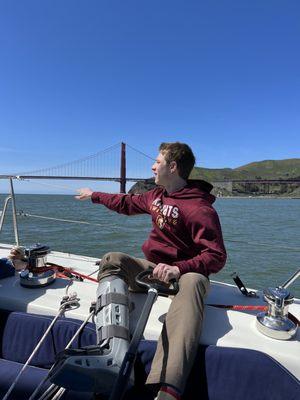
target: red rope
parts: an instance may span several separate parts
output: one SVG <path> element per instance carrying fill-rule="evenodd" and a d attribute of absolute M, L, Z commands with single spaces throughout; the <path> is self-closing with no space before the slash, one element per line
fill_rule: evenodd
<path fill-rule="evenodd" d="M 207 304 L 207 306 L 210 306 L 225 309 L 229 309 L 239 311 L 266 311 L 268 310 L 268 306 L 263 306 L 243 305 L 227 305 L 211 304 Z M 288 318 L 298 326 L 300 326 L 300 322 L 297 318 L 297 317 L 290 313 L 288 313 Z"/>
<path fill-rule="evenodd" d="M 98 283 L 98 280 L 88 275 L 83 274 L 78 272 L 71 268 L 65 267 L 58 265 L 50 263 L 47 263 L 47 266 L 43 267 L 36 268 L 31 270 L 33 272 L 42 273 L 40 272 L 45 272 L 50 270 L 54 270 L 56 273 L 58 277 L 65 278 L 79 277 L 83 280 L 90 280 L 90 281 Z"/>
<path fill-rule="evenodd" d="M 212 304 L 208 304 L 206 305 L 211 306 L 219 308 L 230 309 L 238 311 L 265 311 L 269 308 L 266 306 L 262 306 L 244 305 L 224 305 Z"/>

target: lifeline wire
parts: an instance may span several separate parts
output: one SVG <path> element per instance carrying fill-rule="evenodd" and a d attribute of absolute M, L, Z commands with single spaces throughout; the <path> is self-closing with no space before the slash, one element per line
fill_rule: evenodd
<path fill-rule="evenodd" d="M 20 216 L 36 218 L 44 219 L 70 223 L 75 223 L 82 224 L 99 226 L 103 227 L 103 224 L 92 223 L 85 221 L 73 220 L 56 218 L 52 217 L 47 217 L 33 214 L 29 214 L 22 211 L 21 211 L 17 214 Z"/>
<path fill-rule="evenodd" d="M 44 186 L 51 186 L 49 187 L 64 189 L 74 192 L 76 189 L 68 185 L 62 185 L 52 184 L 41 182 L 34 181 L 33 183 L 36 184 Z M 28 182 L 32 182 L 32 179 L 28 179 L 20 178 L 17 177 L 17 179 L 23 181 Z"/>
<path fill-rule="evenodd" d="M 33 357 L 40 347 L 43 342 L 50 331 L 52 327 L 57 320 L 63 313 L 64 312 L 66 307 L 74 305 L 74 299 L 71 299 L 73 300 L 67 301 L 61 305 L 58 312 L 56 316 L 53 320 L 35 348 L 20 371 L 19 372 L 12 384 L 5 395 L 2 400 L 7 400 L 12 391 L 13 390 L 21 375 L 24 371 Z"/>
<path fill-rule="evenodd" d="M 36 218 L 44 219 L 62 222 L 73 223 L 83 224 L 88 225 L 99 226 L 103 227 L 103 224 L 92 223 L 85 221 L 73 220 L 56 218 L 52 217 L 48 217 L 32 214 L 26 213 L 22 211 L 19 211 L 18 215 L 20 216 Z M 300 248 L 296 248 L 278 245 L 270 244 L 266 243 L 252 242 L 236 240 L 229 239 L 225 239 L 225 242 L 230 243 L 238 243 L 250 245 L 254 246 L 269 247 L 274 248 L 274 247 L 282 250 L 286 250 L 291 251 L 300 252 Z"/>
<path fill-rule="evenodd" d="M 57 392 L 52 398 L 52 400 L 58 400 L 62 397 L 66 390 L 67 389 L 61 388 L 57 391 Z"/>
<path fill-rule="evenodd" d="M 235 243 L 246 244 L 255 246 L 268 247 L 275 247 L 279 249 L 300 252 L 300 249 L 291 247 L 284 246 L 265 243 L 260 243 L 244 241 L 228 239 L 225 239 L 226 242 L 231 243 Z M 18 213 L 21 216 L 36 218 L 46 219 L 51 220 L 63 222 L 72 223 L 84 224 L 89 225 L 102 226 L 102 224 L 92 223 L 85 221 L 72 220 L 55 218 L 53 217 L 48 217 L 37 215 L 26 213 L 22 211 Z M 39 184 L 44 185 L 51 186 L 59 188 L 63 188 L 73 192 L 76 190 L 70 186 L 48 184 L 39 182 Z M 138 150 L 134 148 L 127 144 L 127 146 L 138 152 L 139 152 Z M 152 158 L 147 155 L 143 153 L 140 152 L 140 153 L 149 158 Z M 29 181 L 31 180 L 27 180 L 25 181 Z"/>
<path fill-rule="evenodd" d="M 49 387 L 42 395 L 39 399 L 40 400 L 44 400 L 50 397 L 58 391 L 59 387 L 54 385 L 50 385 Z M 45 381 L 41 382 L 44 383 L 44 382 Z"/>
<path fill-rule="evenodd" d="M 80 333 L 84 327 L 87 323 L 94 313 L 95 312 L 91 312 L 86 318 L 75 333 L 65 348 L 66 349 L 68 349 Z M 29 399 L 29 400 L 33 400 L 35 396 L 38 392 L 44 383 L 48 380 L 48 376 L 46 376 L 38 386 L 32 394 Z M 40 400 L 44 399 L 45 392 L 38 400 Z M 53 387 L 57 385 L 52 385 L 46 390 L 48 390 L 52 387 Z M 49 373 L 51 371 L 50 369 Z"/>

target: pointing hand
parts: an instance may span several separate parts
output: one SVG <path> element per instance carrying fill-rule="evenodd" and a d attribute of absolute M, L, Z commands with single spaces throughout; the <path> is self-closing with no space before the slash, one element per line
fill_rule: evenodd
<path fill-rule="evenodd" d="M 85 200 L 90 199 L 93 192 L 90 188 L 80 188 L 82 189 L 77 189 L 77 193 L 78 191 L 79 193 L 80 194 L 74 197 L 78 200 Z"/>

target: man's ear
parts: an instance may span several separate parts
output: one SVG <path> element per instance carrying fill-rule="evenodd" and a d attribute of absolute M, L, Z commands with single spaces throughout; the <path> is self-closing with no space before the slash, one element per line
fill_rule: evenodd
<path fill-rule="evenodd" d="M 170 169 L 170 172 L 173 173 L 177 170 L 177 165 L 176 161 L 171 161 L 169 165 Z"/>

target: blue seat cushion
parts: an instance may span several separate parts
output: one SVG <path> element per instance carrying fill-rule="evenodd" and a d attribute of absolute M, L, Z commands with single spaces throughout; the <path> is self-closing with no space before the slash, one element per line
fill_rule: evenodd
<path fill-rule="evenodd" d="M 49 371 L 35 367 L 29 366 L 20 377 L 20 379 L 12 393 L 10 398 L 17 400 L 18 399 L 23 400 L 29 397 L 33 391 L 37 386 L 46 376 Z M 0 399 L 4 396 L 19 372 L 24 365 L 12 361 L 0 359 Z M 45 389 L 46 387 L 42 388 Z"/>
<path fill-rule="evenodd" d="M 280 400 L 284 399 L 295 400 L 300 399 L 300 386 L 299 381 L 273 359 L 265 354 L 254 350 L 208 346 L 200 346 L 191 372 L 186 387 L 183 399 L 220 400 Z M 27 360 L 36 344 L 52 321 L 52 317 L 16 312 L 1 313 L 4 326 L 1 327 L 3 332 L 2 343 L 2 361 L 0 358 L 0 395 L 4 394 L 22 366 Z M 30 366 L 22 376 L 14 399 L 26 399 L 25 393 L 31 393 L 47 373 L 47 369 L 54 363 L 55 355 L 63 350 L 82 322 L 72 319 L 60 318 L 54 326 L 51 333 L 33 359 Z M 144 386 L 145 379 L 150 370 L 153 357 L 156 350 L 156 341 L 144 341 L 140 343 L 136 362 L 137 382 L 136 388 L 126 395 L 126 399 L 153 399 L 152 395 Z M 96 343 L 96 335 L 94 325 L 88 324 L 78 339 L 75 339 L 74 348 L 90 345 Z M 77 398 L 74 393 L 70 399 Z M 18 391 L 24 395 L 18 397 Z M 85 398 L 82 394 L 81 399 Z"/>
<path fill-rule="evenodd" d="M 271 357 L 261 352 L 247 349 L 231 348 L 212 346 L 200 346 L 192 370 L 188 379 L 183 399 L 220 400 L 281 400 L 285 399 L 294 400 L 300 400 L 300 385 L 299 381 Z M 149 374 L 153 357 L 156 350 L 156 342 L 152 341 L 141 341 L 139 348 L 138 361 L 144 366 L 146 374 Z"/>
<path fill-rule="evenodd" d="M 21 375 L 9 398 L 13 400 L 21 400 L 28 399 L 33 392 L 43 379 L 47 376 L 48 370 L 39 368 L 38 367 L 28 366 Z M 12 361 L 0 359 L 0 398 L 2 398 L 10 387 L 23 365 Z M 62 400 L 90 400 L 94 399 L 93 394 L 80 392 L 68 391 L 63 395 Z M 40 396 L 49 386 L 49 381 L 44 384 L 39 393 Z"/>
<path fill-rule="evenodd" d="M 53 320 L 53 317 L 30 314 L 19 312 L 11 312 L 7 318 L 2 340 L 2 358 L 20 363 L 25 363 L 42 336 Z M 69 318 L 59 318 L 53 327 L 43 343 L 29 364 L 31 365 L 43 368 L 50 368 L 55 361 L 55 357 L 59 352 L 63 350 L 80 326 L 82 322 Z M 96 334 L 94 325 L 89 323 L 71 346 L 75 348 L 90 345 L 96 343 Z"/>

